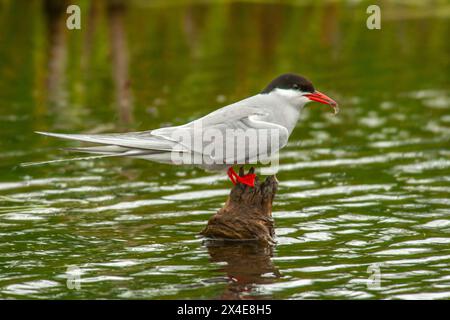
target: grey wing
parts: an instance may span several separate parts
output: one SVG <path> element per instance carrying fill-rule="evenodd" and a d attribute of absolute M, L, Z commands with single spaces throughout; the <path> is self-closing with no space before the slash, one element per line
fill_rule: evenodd
<path fill-rule="evenodd" d="M 159 129 L 151 133 L 159 137 L 175 142 L 185 150 L 201 155 L 205 161 L 214 162 L 214 164 L 240 164 L 256 162 L 260 157 L 268 157 L 286 145 L 288 140 L 289 134 L 287 128 L 275 123 L 270 122 L 270 114 L 263 111 L 257 108 L 245 108 L 245 110 L 226 110 L 208 117 L 199 119 L 184 126 Z"/>
<path fill-rule="evenodd" d="M 142 132 L 134 132 L 122 134 L 118 133 L 106 134 L 66 134 L 43 132 L 36 132 L 36 133 L 48 136 L 72 140 L 101 144 L 107 146 L 99 147 L 85 148 L 86 151 L 90 150 L 92 151 L 113 153 L 114 152 L 120 152 L 126 149 L 156 150 L 161 151 L 178 151 L 182 152 L 183 150 L 177 150 L 177 146 L 176 142 L 163 138 L 151 135 L 151 131 L 144 131 Z M 82 148 L 77 149 L 81 150 Z"/>
<path fill-rule="evenodd" d="M 197 120 L 182 126 L 170 127 L 153 130 L 139 132 L 100 134 L 67 134 L 44 132 L 35 132 L 43 135 L 66 139 L 81 141 L 119 147 L 121 148 L 103 147 L 95 150 L 109 152 L 115 152 L 122 151 L 122 148 L 126 148 L 150 150 L 169 151 L 189 151 L 187 150 L 178 149 L 179 145 L 176 139 L 172 138 L 175 132 L 183 132 L 191 130 L 194 124 L 200 122 L 207 126 L 223 122 L 228 119 L 229 121 L 253 114 L 256 112 L 255 108 L 242 107 L 247 99 L 217 110 Z"/>
<path fill-rule="evenodd" d="M 84 157 L 49 161 L 28 163 L 22 164 L 23 166 L 36 165 L 58 162 L 84 160 L 108 157 L 130 157 L 139 158 L 166 163 L 172 163 L 172 152 L 182 153 L 189 152 L 180 145 L 169 139 L 152 135 L 150 130 L 149 131 L 135 132 L 122 134 L 118 133 L 106 134 L 64 134 L 44 132 L 36 132 L 45 135 L 60 138 L 100 144 L 92 147 L 85 147 L 69 148 L 66 150 L 88 153 L 98 155 L 91 157 Z"/>
<path fill-rule="evenodd" d="M 241 119 L 227 125 L 227 129 L 233 128 L 230 133 L 225 132 L 225 140 L 223 152 L 213 154 L 216 161 L 224 160 L 222 161 L 227 164 L 236 164 L 255 163 L 263 160 L 269 157 L 287 144 L 289 133 L 286 128 L 269 120 L 269 114 L 262 114 L 258 113 Z M 223 133 L 224 129 L 223 126 L 221 132 Z"/>
<path fill-rule="evenodd" d="M 168 162 L 173 161 L 170 155 L 173 151 L 188 154 L 201 155 L 205 161 L 222 162 L 226 164 L 242 163 L 259 156 L 269 155 L 286 145 L 289 135 L 288 130 L 283 126 L 270 121 L 271 115 L 266 111 L 256 106 L 261 102 L 254 96 L 215 111 L 199 119 L 182 126 L 170 127 L 147 131 L 121 134 L 65 134 L 42 132 L 37 133 L 54 137 L 96 143 L 102 146 L 82 148 L 75 148 L 71 150 L 114 156 L 145 156 L 152 159 Z M 266 150 L 247 147 L 248 143 L 243 142 L 242 138 L 251 140 L 249 144 L 254 146 L 255 136 L 259 143 L 267 145 Z M 222 144 L 215 148 L 215 141 L 219 142 L 222 138 Z M 229 154 L 232 149 L 233 153 Z"/>

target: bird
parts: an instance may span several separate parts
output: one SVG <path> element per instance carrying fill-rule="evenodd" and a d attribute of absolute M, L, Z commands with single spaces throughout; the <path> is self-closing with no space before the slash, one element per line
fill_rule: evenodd
<path fill-rule="evenodd" d="M 301 112 L 307 103 L 316 102 L 331 106 L 336 114 L 339 110 L 337 102 L 315 89 L 311 81 L 300 75 L 292 73 L 285 73 L 275 78 L 259 93 L 216 110 L 200 118 L 183 125 L 136 132 L 97 134 L 72 134 L 35 131 L 39 134 L 58 138 L 74 140 L 96 144 L 95 146 L 70 148 L 67 150 L 93 154 L 97 156 L 47 161 L 49 162 L 109 157 L 129 157 L 179 165 L 193 165 L 209 171 L 225 170 L 233 184 L 241 183 L 251 187 L 255 186 L 256 175 L 252 171 L 245 175 L 238 175 L 232 167 L 269 159 L 288 143 L 289 137 L 295 128 Z M 262 144 L 266 148 L 259 148 Z"/>

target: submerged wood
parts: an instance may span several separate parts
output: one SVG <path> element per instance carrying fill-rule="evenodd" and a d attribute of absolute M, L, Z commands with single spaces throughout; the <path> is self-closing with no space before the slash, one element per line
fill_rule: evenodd
<path fill-rule="evenodd" d="M 278 186 L 278 182 L 275 176 L 268 176 L 264 182 L 260 183 L 256 177 L 255 186 L 254 188 L 238 183 L 233 187 L 225 204 L 214 216 L 210 218 L 207 225 L 201 232 L 203 236 L 214 239 L 245 240 L 254 240 L 269 243 L 274 243 L 275 232 L 274 229 L 274 222 L 272 216 L 272 205 Z M 241 166 L 239 173 L 240 177 L 244 175 L 244 170 Z M 249 169 L 249 173 L 254 173 L 254 168 Z"/>

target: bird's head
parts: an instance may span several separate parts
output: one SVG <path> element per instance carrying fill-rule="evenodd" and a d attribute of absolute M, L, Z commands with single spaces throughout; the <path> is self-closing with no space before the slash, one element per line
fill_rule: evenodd
<path fill-rule="evenodd" d="M 316 90 L 310 81 L 303 77 L 292 73 L 287 73 L 276 78 L 260 93 L 265 94 L 274 94 L 286 99 L 292 104 L 300 108 L 301 109 L 309 102 L 313 101 L 328 105 L 329 105 L 333 108 L 335 113 L 339 112 L 338 105 L 334 100 L 322 93 Z"/>

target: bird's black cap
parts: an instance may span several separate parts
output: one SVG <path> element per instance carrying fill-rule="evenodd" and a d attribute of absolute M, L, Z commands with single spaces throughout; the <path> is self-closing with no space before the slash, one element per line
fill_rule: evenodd
<path fill-rule="evenodd" d="M 291 73 L 288 73 L 281 75 L 274 79 L 269 84 L 261 93 L 269 93 L 273 90 L 277 88 L 282 89 L 290 89 L 299 90 L 305 92 L 309 92 L 313 93 L 315 90 L 311 82 L 302 76 Z"/>

